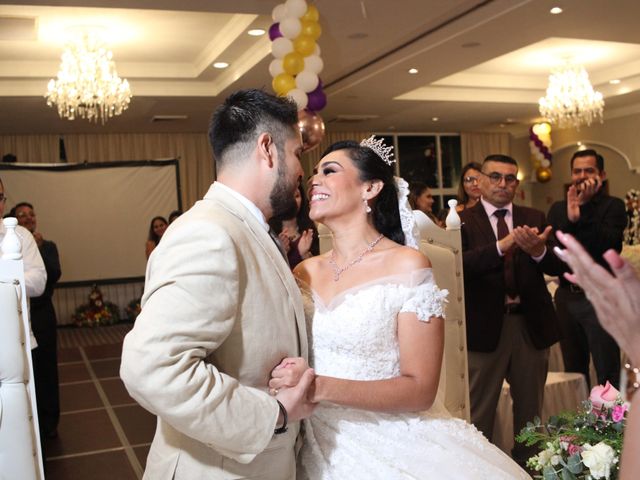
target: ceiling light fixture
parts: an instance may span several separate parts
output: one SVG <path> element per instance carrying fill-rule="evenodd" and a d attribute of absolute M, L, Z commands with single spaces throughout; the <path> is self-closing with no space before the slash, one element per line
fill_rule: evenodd
<path fill-rule="evenodd" d="M 419 72 L 418 69 L 414 68 L 410 68 L 408 71 L 409 74 L 417 74 Z"/>
<path fill-rule="evenodd" d="M 602 123 L 604 102 L 601 93 L 594 90 L 589 80 L 589 76 L 583 67 L 568 61 L 549 75 L 549 84 L 546 92 L 546 96 L 539 99 L 539 111 L 549 122 L 562 128 L 569 127 L 579 128 L 583 124 L 590 125 L 594 119 L 599 118 Z"/>
<path fill-rule="evenodd" d="M 432 117 L 432 121 L 435 122 L 439 121 L 439 117 Z"/>
<path fill-rule="evenodd" d="M 558 7 L 554 7 L 550 9 L 550 13 L 554 15 L 555 15 L 559 14 L 563 12 L 562 8 Z"/>
<path fill-rule="evenodd" d="M 132 96 L 128 81 L 118 76 L 112 54 L 98 37 L 90 33 L 85 33 L 78 39 L 69 43 L 63 52 L 57 78 L 49 81 L 45 96 L 48 106 L 57 105 L 59 117 L 71 120 L 80 117 L 97 123 L 99 118 L 103 125 L 107 120 L 115 115 L 119 115 L 128 108 Z"/>
<path fill-rule="evenodd" d="M 247 34 L 251 36 L 261 36 L 265 34 L 265 30 L 263 29 L 250 29 L 252 30 L 248 30 Z"/>
<path fill-rule="evenodd" d="M 216 62 L 211 65 L 215 68 L 219 69 L 223 69 L 228 67 L 229 65 L 229 63 L 225 62 Z"/>
<path fill-rule="evenodd" d="M 619 79 L 613 79 L 608 82 L 611 84 L 616 85 L 621 83 L 621 80 Z"/>

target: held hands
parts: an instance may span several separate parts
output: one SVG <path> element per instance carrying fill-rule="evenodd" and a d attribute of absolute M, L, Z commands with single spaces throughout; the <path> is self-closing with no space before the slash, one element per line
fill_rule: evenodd
<path fill-rule="evenodd" d="M 545 252 L 546 244 L 548 238 L 552 230 L 552 226 L 547 226 L 543 232 L 539 233 L 537 227 L 531 227 L 524 225 L 526 226 L 519 226 L 514 228 L 512 233 L 515 243 L 525 252 L 533 257 L 539 257 Z"/>
<path fill-rule="evenodd" d="M 310 416 L 315 408 L 316 404 L 309 400 L 310 392 L 313 388 L 315 373 L 307 364 L 303 358 L 285 358 L 272 372 L 272 377 L 269 383 L 270 393 L 283 404 L 288 413 L 289 421 L 297 421 Z"/>
<path fill-rule="evenodd" d="M 557 231 L 556 236 L 566 249 L 554 248 L 556 255 L 570 266 L 573 272 L 564 274 L 565 278 L 583 288 L 596 311 L 599 320 L 604 328 L 611 334 L 621 347 L 630 357 L 634 365 L 638 365 L 640 361 L 640 296 L 640 278 L 631 265 L 620 257 L 618 253 L 613 250 L 607 251 L 603 256 L 611 268 L 613 275 L 601 266 L 597 264 L 573 236 Z"/>

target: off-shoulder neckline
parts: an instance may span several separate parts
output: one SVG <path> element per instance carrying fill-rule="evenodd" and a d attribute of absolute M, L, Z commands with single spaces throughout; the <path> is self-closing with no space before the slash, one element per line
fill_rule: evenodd
<path fill-rule="evenodd" d="M 406 273 L 387 275 L 349 287 L 336 294 L 327 302 L 310 284 L 299 278 L 295 277 L 298 284 L 302 291 L 307 290 L 314 301 L 314 304 L 319 305 L 325 310 L 333 310 L 345 300 L 349 296 L 354 295 L 375 286 L 388 286 L 390 285 L 408 287 L 414 287 L 422 284 L 430 280 L 433 281 L 433 277 L 432 268 L 423 268 Z"/>

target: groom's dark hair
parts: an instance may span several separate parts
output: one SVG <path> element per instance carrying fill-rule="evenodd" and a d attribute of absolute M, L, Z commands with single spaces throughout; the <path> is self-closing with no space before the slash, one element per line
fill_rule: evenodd
<path fill-rule="evenodd" d="M 385 163 L 380 156 L 368 147 L 361 146 L 357 141 L 340 141 L 330 145 L 322 155 L 322 158 L 333 151 L 344 150 L 359 171 L 359 177 L 362 182 L 379 180 L 383 182 L 383 188 L 371 202 L 373 224 L 377 230 L 388 238 L 404 246 L 405 239 L 400 218 L 397 189 L 394 179 L 394 173 L 392 167 Z"/>
<path fill-rule="evenodd" d="M 230 95 L 214 113 L 211 120 L 209 130 L 209 137 L 214 157 L 218 168 L 222 167 L 231 161 L 240 160 L 247 155 L 254 146 L 253 141 L 262 133 L 268 133 L 272 136 L 279 155 L 283 158 L 285 154 L 284 147 L 285 141 L 295 135 L 298 121 L 296 104 L 287 97 L 276 97 L 261 90 L 251 89 L 238 91 Z"/>

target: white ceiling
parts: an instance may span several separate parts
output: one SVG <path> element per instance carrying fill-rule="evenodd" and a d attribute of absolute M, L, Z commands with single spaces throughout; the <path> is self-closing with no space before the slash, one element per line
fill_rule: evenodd
<path fill-rule="evenodd" d="M 633 0 L 316 0 L 323 31 L 319 43 L 325 68 L 321 74 L 329 104 L 321 113 L 329 129 L 413 132 L 483 130 L 522 132 L 537 118 L 537 99 L 543 95 L 550 70 L 569 56 L 586 66 L 595 87 L 605 96 L 605 119 L 640 111 L 640 34 L 636 24 L 640 15 L 640 2 Z M 267 36 L 251 37 L 245 33 L 249 28 L 269 28 L 272 8 L 283 0 L 159 0 L 109 1 L 103 0 L 23 2 L 0 5 L 0 134 L 23 133 L 205 131 L 213 108 L 233 90 L 250 87 L 270 87 L 270 42 Z M 98 28 L 110 45 L 120 76 L 129 80 L 134 97 L 128 110 L 101 127 L 80 119 L 71 122 L 58 118 L 56 110 L 47 107 L 43 96 L 48 80 L 56 75 L 65 37 L 85 27 Z M 150 122 L 155 115 L 185 115 L 187 120 Z M 210 67 L 214 60 L 231 63 L 225 71 Z M 550 15 L 549 10 L 556 5 L 565 10 L 559 15 Z M 420 71 L 415 76 L 406 73 L 412 66 Z M 622 81 L 615 86 L 608 82 L 614 78 Z"/>

